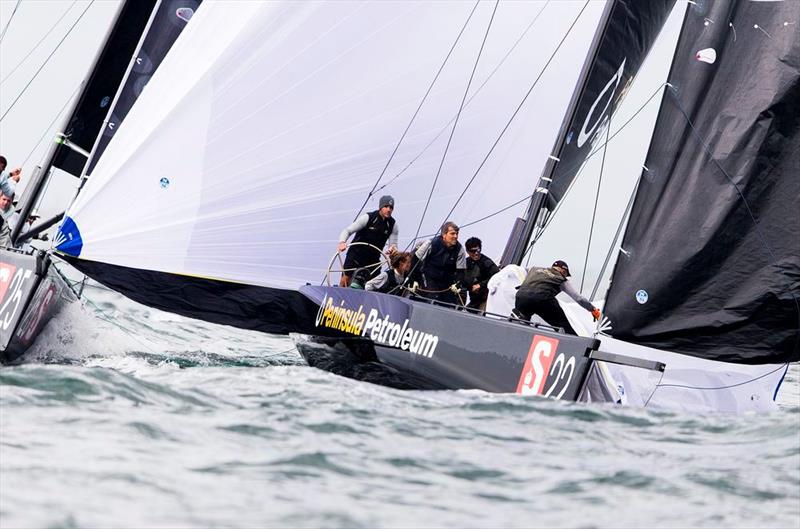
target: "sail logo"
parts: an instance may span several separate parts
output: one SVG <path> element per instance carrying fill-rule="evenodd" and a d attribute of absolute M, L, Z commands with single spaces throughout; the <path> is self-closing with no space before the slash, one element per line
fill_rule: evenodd
<path fill-rule="evenodd" d="M 354 310 L 346 306 L 344 299 L 336 306 L 334 299 L 326 294 L 321 303 L 316 318 L 316 325 L 333 329 L 357 336 L 362 336 L 368 338 L 377 344 L 399 349 L 430 358 L 432 357 L 438 345 L 439 337 L 435 335 L 411 328 L 408 317 L 401 323 L 392 320 L 388 313 L 382 317 L 379 311 L 373 308 L 365 313 L 363 304 Z"/>
<path fill-rule="evenodd" d="M 539 335 L 535 335 L 533 339 L 517 386 L 516 393 L 524 395 L 541 395 L 544 390 L 545 383 L 550 373 L 553 362 L 555 358 L 559 340 L 554 338 L 549 338 Z"/>
<path fill-rule="evenodd" d="M 595 133 L 609 109 L 614 99 L 614 95 L 623 77 L 626 58 L 624 58 L 617 71 L 600 92 L 590 108 L 585 119 L 577 140 L 577 148 L 580 149 Z M 603 100 L 609 90 L 611 90 L 611 94 L 607 98 L 604 108 L 599 114 L 595 121 L 590 126 L 590 122 L 600 101 Z"/>
<path fill-rule="evenodd" d="M 649 298 L 647 291 L 643 290 L 638 290 L 635 295 L 636 301 L 640 304 L 645 304 L 648 302 Z"/>

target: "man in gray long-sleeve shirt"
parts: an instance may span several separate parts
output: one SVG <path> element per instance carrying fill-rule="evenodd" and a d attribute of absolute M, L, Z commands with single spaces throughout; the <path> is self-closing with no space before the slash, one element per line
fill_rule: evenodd
<path fill-rule="evenodd" d="M 549 324 L 554 326 L 563 328 L 566 333 L 575 335 L 576 334 L 556 299 L 556 295 L 561 291 L 567 294 L 581 306 L 591 313 L 596 321 L 600 316 L 600 311 L 588 300 L 579 294 L 567 279 L 570 275 L 568 266 L 563 260 L 556 260 L 550 268 L 531 268 L 516 295 L 513 316 L 522 319 L 529 320 L 533 314 L 537 314 Z"/>
<path fill-rule="evenodd" d="M 16 189 L 16 185 L 19 181 L 21 174 L 21 169 L 17 168 L 9 172 L 5 171 L 7 164 L 6 157 L 0 156 L 0 192 L 9 197 L 14 196 Z"/>
<path fill-rule="evenodd" d="M 352 246 L 347 253 L 344 264 L 344 271 L 340 280 L 340 286 L 349 287 L 355 269 L 369 267 L 369 278 L 373 278 L 380 272 L 381 252 L 384 246 L 388 243 L 389 247 L 388 252 L 392 254 L 396 249 L 399 231 L 395 220 L 392 216 L 394 208 L 394 199 L 388 195 L 380 197 L 379 204 L 379 209 L 360 216 L 340 233 L 338 251 L 341 252 L 347 249 L 347 239 L 355 233 L 352 243 L 366 243 L 370 246 L 360 244 Z M 378 247 L 381 251 L 374 249 Z"/>

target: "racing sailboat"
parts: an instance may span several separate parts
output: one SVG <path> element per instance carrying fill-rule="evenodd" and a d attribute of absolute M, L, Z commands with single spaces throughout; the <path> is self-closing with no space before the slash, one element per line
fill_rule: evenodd
<path fill-rule="evenodd" d="M 689 2 L 666 93 L 622 246 L 605 311 L 611 322 L 580 338 L 546 326 L 467 313 L 404 298 L 325 285 L 339 229 L 379 193 L 392 192 L 403 222 L 420 226 L 408 243 L 430 234 L 446 219 L 481 213 L 518 200 L 519 191 L 533 195 L 523 218 L 492 214 L 483 229 L 499 239 L 511 229 L 508 258 L 518 266 L 587 161 L 609 138 L 609 121 L 627 91 L 674 3 L 616 1 L 598 3 L 534 3 L 282 2 L 202 5 L 116 133 L 58 231 L 57 249 L 79 270 L 141 303 L 207 321 L 296 336 L 299 349 L 312 365 L 399 387 L 484 389 L 572 399 L 734 411 L 769 409 L 789 361 L 798 361 L 797 216 L 780 226 L 787 238 L 756 245 L 776 228 L 753 207 L 764 188 L 741 185 L 750 178 L 794 198 L 758 202 L 768 210 L 790 216 L 796 201 L 796 127 L 779 119 L 764 121 L 774 100 L 797 106 L 797 71 L 781 65 L 796 64 L 798 6 L 790 2 Z M 711 88 L 728 86 L 735 74 L 763 66 L 782 75 L 748 79 L 734 101 Z M 680 191 L 703 203 L 693 210 L 701 238 L 681 225 Z M 741 284 L 761 286 L 761 306 L 738 303 Z M 536 89 L 548 82 L 578 89 L 547 92 L 549 100 L 536 107 Z M 708 167 L 723 167 L 728 178 L 709 187 Z M 742 230 L 753 234 L 746 248 L 730 252 Z M 542 178 L 533 186 L 528 169 L 546 160 Z M 740 159 L 739 173 L 719 160 L 722 154 Z M 751 282 L 721 272 L 754 270 Z M 699 283 L 676 292 L 676 285 L 689 278 Z M 758 139 L 742 131 L 764 130 Z M 543 55 L 543 42 L 554 43 Z"/>
<path fill-rule="evenodd" d="M 177 37 L 187 24 L 201 0 L 128 0 L 121 2 L 86 78 L 60 125 L 54 141 L 35 171 L 19 202 L 20 219 L 27 219 L 41 201 L 56 170 L 82 180 L 88 178 L 97 160 Z M 64 217 L 62 213 L 31 226 L 19 221 L 11 232 L 12 246 L 0 248 L 0 361 L 9 362 L 21 356 L 32 344 L 46 323 L 68 303 L 76 300 L 81 292 L 52 265 L 52 252 L 26 247 L 25 242 L 53 226 Z"/>

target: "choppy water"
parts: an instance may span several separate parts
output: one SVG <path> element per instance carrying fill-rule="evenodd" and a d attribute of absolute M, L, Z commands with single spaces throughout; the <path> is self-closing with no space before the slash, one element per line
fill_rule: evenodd
<path fill-rule="evenodd" d="M 792 365 L 779 397 L 780 411 L 763 416 L 702 416 L 574 404 L 477 392 L 403 392 L 341 378 L 306 366 L 289 340 L 198 323 L 138 306 L 114 294 L 87 288 L 88 306 L 75 305 L 50 325 L 25 364 L 0 369 L 0 528 L 21 527 L 633 527 L 800 527 L 800 366 Z"/>

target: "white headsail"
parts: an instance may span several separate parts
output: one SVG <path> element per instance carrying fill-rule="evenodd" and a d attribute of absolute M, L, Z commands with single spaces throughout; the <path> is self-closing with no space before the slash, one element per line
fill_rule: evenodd
<path fill-rule="evenodd" d="M 72 206 L 57 242 L 59 249 L 84 259 L 137 268 L 286 288 L 322 280 L 342 228 L 351 222 L 386 165 L 408 124 L 412 123 L 366 208 L 375 209 L 379 195 L 393 194 L 402 245 L 408 244 L 416 231 L 475 63 L 477 67 L 419 234 L 432 234 L 445 219 L 472 175 L 478 174 L 450 218 L 458 223 L 474 221 L 524 197 L 547 156 L 603 7 L 590 3 L 527 100 L 525 96 L 585 3 L 579 2 L 538 3 L 526 2 L 482 3 L 463 2 L 286 2 L 204 2 L 161 66 L 108 147 L 81 195 Z M 514 218 L 525 209 L 524 203 L 463 232 L 485 239 L 485 248 L 499 256 Z M 415 119 L 414 114 L 441 65 L 445 65 Z M 500 135 L 523 99 L 524 105 L 505 133 Z"/>

